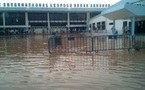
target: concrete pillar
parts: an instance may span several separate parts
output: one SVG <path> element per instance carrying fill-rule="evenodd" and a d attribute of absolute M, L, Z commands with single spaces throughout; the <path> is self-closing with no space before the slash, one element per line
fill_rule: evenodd
<path fill-rule="evenodd" d="M 135 44 L 135 41 L 134 43 L 135 37 L 135 17 L 133 17 L 135 16 L 131 17 L 131 37 L 132 35 L 131 42 L 131 48 L 134 49 L 135 47 L 134 48 Z"/>
<path fill-rule="evenodd" d="M 87 21 L 86 19 L 87 25 L 87 30 L 89 30 L 89 24 L 90 16 L 90 12 L 87 12 Z"/>
<path fill-rule="evenodd" d="M 3 23 L 4 28 L 5 26 L 5 12 L 2 13 Z"/>
<path fill-rule="evenodd" d="M 131 35 L 134 36 L 135 34 L 135 17 L 131 17 Z"/>
<path fill-rule="evenodd" d="M 115 18 L 113 21 L 113 30 L 115 30 L 115 25 L 116 27 L 115 22 Z"/>
<path fill-rule="evenodd" d="M 67 23 L 68 29 L 67 27 L 68 31 L 69 33 L 70 27 L 69 28 L 70 23 L 70 12 L 68 12 L 67 15 Z"/>
<path fill-rule="evenodd" d="M 28 30 L 29 21 L 28 18 L 28 12 L 25 12 L 25 24 L 27 27 Z"/>
<path fill-rule="evenodd" d="M 47 12 L 47 16 L 48 28 L 48 33 L 51 33 L 50 20 L 49 12 Z"/>
<path fill-rule="evenodd" d="M 116 27 L 115 22 L 115 18 L 113 21 L 113 27 L 111 28 L 112 30 L 112 34 L 115 34 L 115 30 L 116 32 L 115 27 Z"/>

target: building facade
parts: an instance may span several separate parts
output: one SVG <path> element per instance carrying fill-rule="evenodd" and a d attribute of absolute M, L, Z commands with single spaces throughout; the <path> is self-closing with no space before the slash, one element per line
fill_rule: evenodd
<path fill-rule="evenodd" d="M 103 4 L 94 3 L 90 4 L 85 3 L 83 4 L 77 3 L 73 4 L 67 3 L 0 3 L 0 33 L 3 34 L 9 34 L 13 33 L 18 34 L 29 33 L 34 34 L 45 33 L 43 34 L 54 32 L 52 31 L 75 32 L 80 32 L 87 29 L 89 24 L 88 23 L 89 19 L 93 17 L 100 14 L 103 10 L 111 6 L 113 4 L 107 4 L 109 3 Z"/>

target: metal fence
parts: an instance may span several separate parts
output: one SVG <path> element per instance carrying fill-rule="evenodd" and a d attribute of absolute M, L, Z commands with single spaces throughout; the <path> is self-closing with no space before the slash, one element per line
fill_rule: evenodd
<path fill-rule="evenodd" d="M 129 35 L 102 35 L 96 36 L 90 37 L 92 36 L 75 35 L 68 35 L 54 36 L 50 36 L 48 40 L 48 45 L 49 53 L 83 53 L 92 52 L 96 52 L 104 50 L 115 50 L 126 49 L 130 49 L 134 48 L 136 49 L 145 48 L 145 35 L 141 34 L 143 35 L 137 35 L 133 36 Z"/>

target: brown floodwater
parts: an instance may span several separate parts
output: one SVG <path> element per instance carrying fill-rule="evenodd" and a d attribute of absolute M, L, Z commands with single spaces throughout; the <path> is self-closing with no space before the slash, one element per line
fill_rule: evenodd
<path fill-rule="evenodd" d="M 66 53 L 56 54 L 58 53 L 49 54 L 48 51 L 47 36 L 39 35 L 33 36 L 0 36 L 0 90 L 144 90 L 145 86 L 145 52 L 144 48 L 139 51 L 132 51 L 128 52 L 128 50 L 122 50 L 110 51 L 112 50 L 105 51 L 101 51 L 97 53 L 87 54 L 71 53 L 73 54 Z"/>

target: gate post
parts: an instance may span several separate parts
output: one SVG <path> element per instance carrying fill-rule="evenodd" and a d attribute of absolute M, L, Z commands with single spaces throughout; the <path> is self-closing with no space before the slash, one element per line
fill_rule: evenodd
<path fill-rule="evenodd" d="M 94 51 L 94 40 L 92 35 L 91 38 L 92 42 L 91 40 L 92 43 L 92 51 Z"/>

